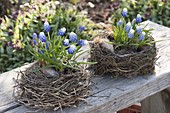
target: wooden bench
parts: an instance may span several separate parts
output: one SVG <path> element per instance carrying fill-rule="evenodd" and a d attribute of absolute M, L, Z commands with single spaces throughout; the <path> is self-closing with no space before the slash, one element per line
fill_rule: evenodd
<path fill-rule="evenodd" d="M 156 29 L 152 32 L 154 39 L 162 41 L 156 43 L 158 50 L 158 55 L 159 59 L 157 60 L 156 67 L 156 74 L 148 76 L 139 76 L 132 79 L 124 78 L 111 79 L 110 76 L 106 76 L 102 77 L 98 76 L 93 78 L 92 90 L 93 94 L 87 98 L 87 103 L 81 103 L 75 108 L 64 108 L 62 113 L 113 113 L 119 110 L 123 109 L 136 103 L 141 102 L 142 106 L 142 113 L 170 113 L 170 88 L 168 89 L 170 86 L 170 28 L 164 27 L 149 21 L 144 22 L 144 24 L 148 24 L 147 28 L 152 28 Z M 30 109 L 16 103 L 13 97 L 13 87 L 14 85 L 13 78 L 16 78 L 18 70 L 23 70 L 32 65 L 31 63 L 20 68 L 18 68 L 8 72 L 6 72 L 0 75 L 0 113 L 26 113 L 24 112 L 31 113 L 37 113 L 41 112 L 46 113 L 52 113 L 55 111 L 36 111 L 36 109 Z M 60 113 L 61 111 L 59 110 L 54 113 Z"/>

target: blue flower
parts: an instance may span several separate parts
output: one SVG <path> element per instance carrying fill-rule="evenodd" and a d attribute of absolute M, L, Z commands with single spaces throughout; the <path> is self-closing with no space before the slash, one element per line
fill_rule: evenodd
<path fill-rule="evenodd" d="M 142 22 L 142 18 L 140 14 L 138 14 L 136 18 L 136 22 L 138 23 Z"/>
<path fill-rule="evenodd" d="M 50 30 L 50 26 L 48 22 L 46 21 L 44 24 L 44 30 L 47 32 L 51 31 Z"/>
<path fill-rule="evenodd" d="M 81 32 L 85 30 L 85 26 L 80 26 L 79 29 L 80 33 Z"/>
<path fill-rule="evenodd" d="M 118 26 L 119 26 L 123 25 L 123 21 L 120 19 L 118 22 Z"/>
<path fill-rule="evenodd" d="M 143 32 L 139 35 L 139 39 L 143 41 L 145 37 L 146 33 L 144 32 Z"/>
<path fill-rule="evenodd" d="M 68 46 L 69 44 L 69 40 L 68 39 L 64 39 L 63 44 L 64 46 Z"/>
<path fill-rule="evenodd" d="M 50 41 L 46 42 L 46 49 L 49 50 L 49 48 L 50 42 L 48 42 Z"/>
<path fill-rule="evenodd" d="M 42 42 L 46 42 L 46 37 L 44 33 L 45 32 L 40 32 L 39 34 L 39 38 L 41 41 Z"/>
<path fill-rule="evenodd" d="M 68 53 L 71 54 L 73 54 L 76 50 L 76 46 L 75 45 L 71 45 L 68 49 Z"/>
<path fill-rule="evenodd" d="M 34 46 L 35 44 L 36 46 L 37 42 L 36 38 L 38 38 L 36 33 L 33 33 L 32 37 L 33 41 L 32 41 Z"/>
<path fill-rule="evenodd" d="M 76 42 L 77 40 L 77 35 L 73 32 L 72 31 L 69 35 L 69 38 L 71 42 Z"/>
<path fill-rule="evenodd" d="M 35 33 L 33 33 L 32 38 L 32 39 L 37 38 L 37 34 Z"/>
<path fill-rule="evenodd" d="M 66 30 L 66 28 L 64 27 L 60 29 L 59 28 L 58 35 L 63 36 L 65 34 Z"/>
<path fill-rule="evenodd" d="M 33 39 L 33 44 L 36 45 L 37 43 L 36 39 Z"/>
<path fill-rule="evenodd" d="M 135 31 L 132 29 L 131 28 L 128 34 L 128 38 L 133 38 L 134 34 Z"/>
<path fill-rule="evenodd" d="M 128 13 L 127 8 L 124 8 L 122 11 L 122 16 L 125 17 L 126 17 Z"/>
<path fill-rule="evenodd" d="M 137 33 L 140 34 L 142 33 L 142 28 L 139 26 L 137 26 L 136 29 Z"/>
<path fill-rule="evenodd" d="M 86 41 L 88 40 L 82 40 L 82 39 L 78 41 L 78 45 L 81 46 L 82 46 L 86 45 Z"/>
<path fill-rule="evenodd" d="M 128 32 L 129 32 L 132 27 L 131 28 L 131 24 L 132 23 L 128 22 L 125 27 L 125 31 Z"/>

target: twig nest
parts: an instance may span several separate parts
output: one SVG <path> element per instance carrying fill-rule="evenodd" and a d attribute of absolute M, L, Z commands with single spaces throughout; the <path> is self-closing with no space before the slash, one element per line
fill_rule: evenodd
<path fill-rule="evenodd" d="M 93 43 L 91 43 L 91 56 L 90 61 L 99 63 L 92 65 L 92 67 L 94 70 L 95 74 L 101 75 L 108 74 L 109 74 L 115 77 L 125 76 L 126 77 L 132 77 L 138 75 L 142 75 L 153 74 L 154 72 L 155 63 L 156 57 L 156 49 L 155 45 L 151 46 L 145 46 L 139 49 L 127 48 L 115 48 L 115 46 L 111 44 L 108 43 L 108 39 L 97 37 L 96 39 L 95 37 Z"/>
<path fill-rule="evenodd" d="M 39 68 L 39 67 L 34 66 L 30 69 L 28 69 L 24 72 L 20 72 L 18 76 L 15 80 L 16 86 L 15 84 L 14 91 L 14 96 L 16 100 L 20 103 L 32 108 L 47 109 L 51 109 L 56 110 L 61 109 L 64 107 L 69 107 L 67 106 L 75 107 L 80 100 L 85 100 L 85 99 L 89 94 L 89 89 L 90 81 L 89 83 L 90 74 L 83 68 L 79 71 L 66 70 L 66 71 L 62 73 L 58 73 L 58 75 L 57 76 L 49 77 L 42 71 L 40 70 L 36 70 L 36 72 L 30 71 Z"/>

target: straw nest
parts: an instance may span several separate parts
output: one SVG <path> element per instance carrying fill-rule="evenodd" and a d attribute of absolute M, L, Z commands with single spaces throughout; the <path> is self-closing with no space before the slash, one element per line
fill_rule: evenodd
<path fill-rule="evenodd" d="M 137 50 L 132 48 L 119 48 L 115 49 L 115 48 L 113 45 L 106 43 L 111 40 L 113 41 L 113 37 L 109 35 L 105 35 L 103 36 L 99 36 L 95 38 L 91 44 L 91 56 L 90 61 L 97 62 L 99 63 L 93 65 L 92 67 L 95 73 L 96 74 L 101 75 L 105 74 L 109 74 L 115 77 L 119 77 L 124 76 L 129 78 L 137 75 L 142 75 L 153 74 L 154 72 L 156 57 L 156 49 L 155 44 L 152 46 L 145 46 Z M 153 40 L 153 39 L 151 36 L 151 40 Z"/>
<path fill-rule="evenodd" d="M 45 72 L 40 70 L 35 72 L 29 70 L 33 70 L 38 68 L 40 67 L 34 66 L 33 67 L 23 72 L 20 72 L 18 76 L 15 80 L 16 86 L 15 84 L 14 91 L 14 96 L 16 100 L 20 103 L 32 108 L 47 109 L 51 109 L 56 110 L 61 109 L 61 111 L 63 107 L 76 107 L 76 106 L 80 100 L 84 100 L 85 102 L 85 98 L 89 95 L 89 87 L 90 83 L 89 80 L 90 76 L 89 74 L 84 68 L 80 71 L 75 71 L 75 72 L 66 70 L 68 71 L 66 73 L 51 77 L 47 77 L 45 73 L 43 73 Z"/>

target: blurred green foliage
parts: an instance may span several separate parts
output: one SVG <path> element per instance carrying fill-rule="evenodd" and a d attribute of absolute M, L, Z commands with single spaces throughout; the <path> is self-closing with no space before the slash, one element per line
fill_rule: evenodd
<path fill-rule="evenodd" d="M 7 1 L 1 0 L 0 1 L 0 17 L 4 16 L 6 14 L 10 11 L 10 6 L 12 5 L 10 1 L 11 0 L 5 0 Z"/>
<path fill-rule="evenodd" d="M 123 8 L 127 8 L 128 9 L 128 13 L 130 20 L 131 20 L 136 17 L 136 16 L 138 13 L 142 15 L 143 17 L 143 21 L 148 20 L 155 22 L 162 25 L 170 27 L 170 0 L 123 0 L 119 1 L 120 3 L 119 7 L 117 11 L 113 13 L 112 18 L 114 23 L 116 23 L 120 17 L 120 16 L 117 15 L 122 11 Z"/>
<path fill-rule="evenodd" d="M 32 0 L 0 0 L 0 17 L 4 17 L 6 15 L 7 16 L 11 15 L 15 15 L 15 12 L 19 10 L 20 5 L 31 1 Z"/>

